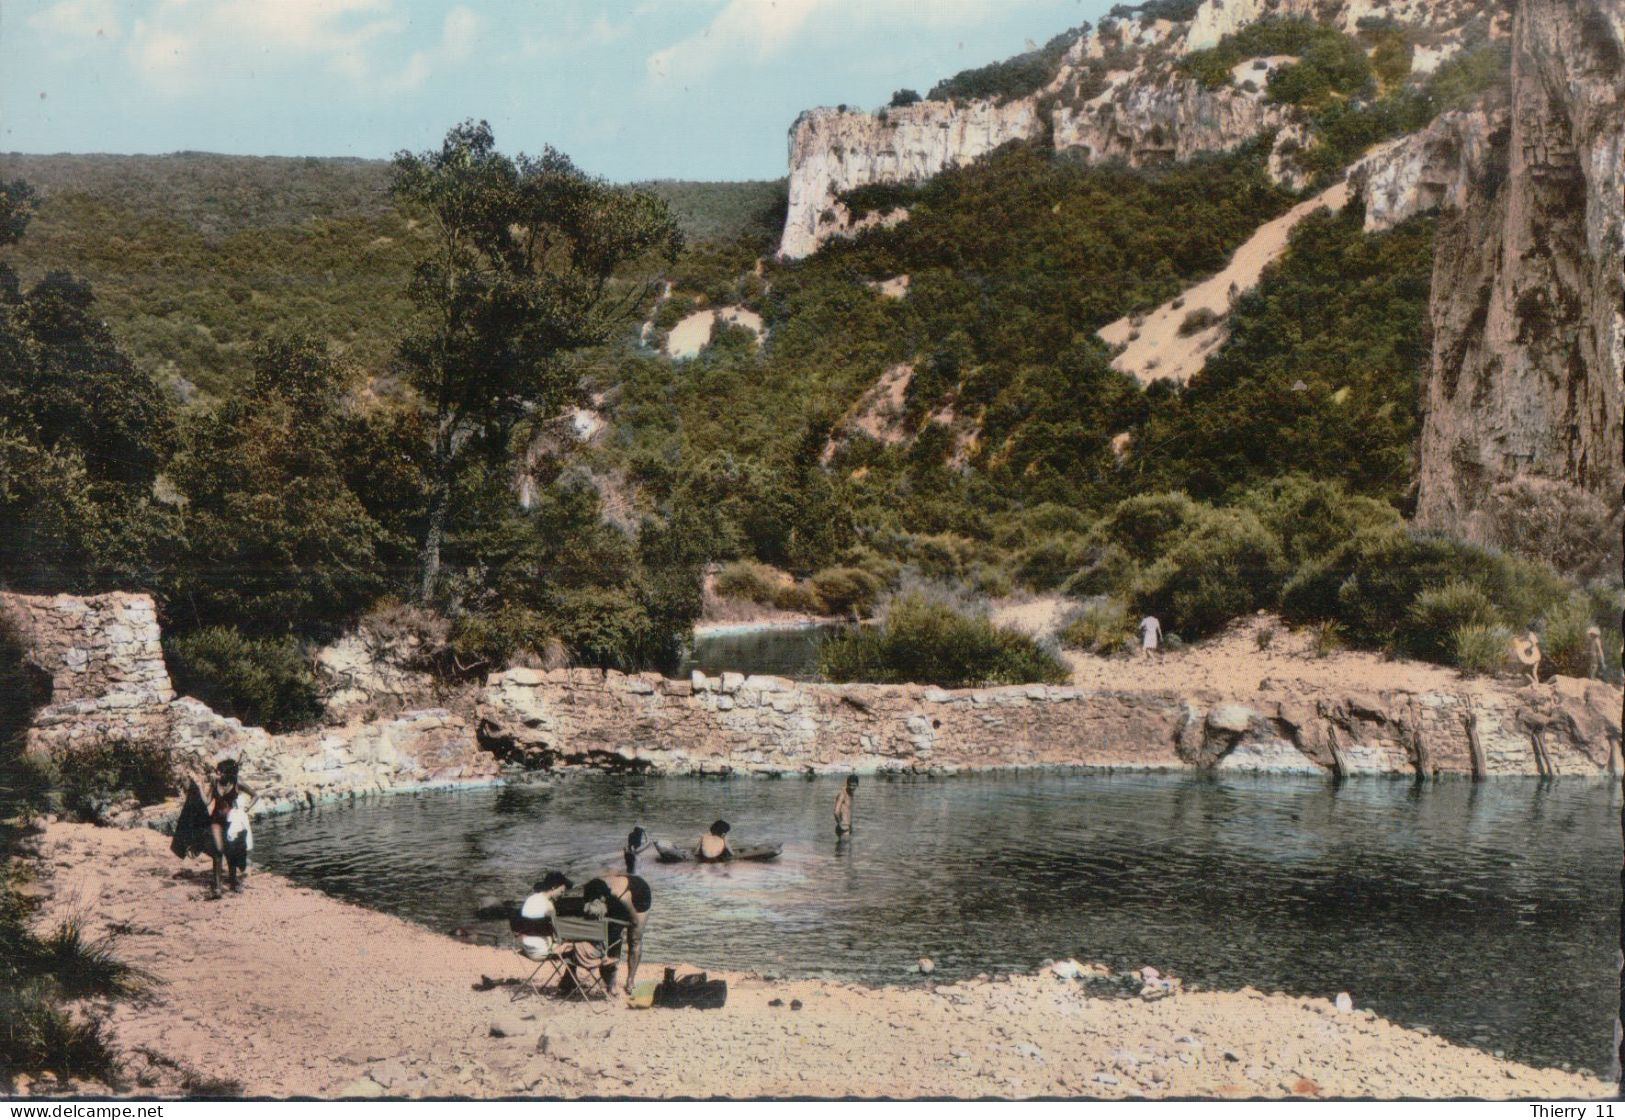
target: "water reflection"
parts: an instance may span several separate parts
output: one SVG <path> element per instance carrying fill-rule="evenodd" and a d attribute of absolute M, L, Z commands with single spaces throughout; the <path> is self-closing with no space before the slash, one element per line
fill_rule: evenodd
<path fill-rule="evenodd" d="M 679 675 L 686 676 L 695 668 L 713 676 L 725 671 L 782 676 L 797 680 L 817 679 L 818 648 L 826 638 L 846 628 L 845 624 L 835 623 L 788 627 L 772 627 L 710 631 L 696 636 L 690 652 L 680 666 Z"/>
<path fill-rule="evenodd" d="M 856 835 L 836 843 L 828 822 L 837 782 L 581 776 L 547 787 L 386 799 L 267 822 L 257 833 L 262 861 L 328 890 L 442 929 L 465 922 L 483 896 L 515 897 L 548 866 L 581 874 L 617 865 L 624 834 L 638 823 L 666 842 L 691 843 L 714 817 L 727 817 L 736 842 L 783 841 L 785 856 L 774 865 L 644 866 L 656 894 L 649 954 L 709 966 L 905 983 L 918 956 L 933 957 L 940 977 L 1033 968 L 1045 957 L 1073 955 L 1128 968 L 1152 962 L 1201 986 L 1252 986 L 1327 996 L 1343 989 L 1388 1016 L 1527 1060 L 1609 1069 L 1619 915 L 1617 794 L 1611 785 L 1576 783 L 1351 780 L 1335 787 L 1312 779 L 1046 773 L 866 781 L 856 800 Z"/>

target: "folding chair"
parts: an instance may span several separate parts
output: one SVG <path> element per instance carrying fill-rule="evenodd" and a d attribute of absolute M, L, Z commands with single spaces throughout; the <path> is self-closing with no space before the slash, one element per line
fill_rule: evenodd
<path fill-rule="evenodd" d="M 511 1003 L 528 994 L 539 994 L 551 983 L 566 998 L 575 998 L 587 1003 L 596 1013 L 606 1009 L 595 1005 L 593 996 L 601 994 L 606 1002 L 611 993 L 604 984 L 600 972 L 601 964 L 584 964 L 579 961 L 578 946 L 584 944 L 595 948 L 602 962 L 607 963 L 611 942 L 625 939 L 624 923 L 607 918 L 556 916 L 551 923 L 552 934 L 555 939 L 548 954 L 540 960 L 530 976 L 517 987 L 510 998 Z M 534 935 L 541 931 L 530 926 L 532 919 L 516 918 L 509 923 L 516 936 Z M 569 989 L 565 988 L 562 981 L 567 974 L 570 979 Z M 538 982 L 537 978 L 544 968 L 550 971 Z M 624 927 L 620 933 L 614 932 L 614 927 Z"/>

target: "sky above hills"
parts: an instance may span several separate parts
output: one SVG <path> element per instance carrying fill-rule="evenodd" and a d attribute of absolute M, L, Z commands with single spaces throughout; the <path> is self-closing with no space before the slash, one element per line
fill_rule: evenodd
<path fill-rule="evenodd" d="M 586 169 L 616 180 L 777 178 L 786 172 L 787 129 L 802 108 L 842 103 L 875 108 L 903 86 L 921 91 L 957 71 L 1008 57 L 1105 12 L 1114 0 L 597 0 L 374 0 L 5 0 L 0 10 L 0 151 L 155 153 L 197 149 L 242 154 L 387 156 L 398 149 L 435 146 L 450 125 L 464 118 L 487 118 L 505 151 L 559 147 Z"/>

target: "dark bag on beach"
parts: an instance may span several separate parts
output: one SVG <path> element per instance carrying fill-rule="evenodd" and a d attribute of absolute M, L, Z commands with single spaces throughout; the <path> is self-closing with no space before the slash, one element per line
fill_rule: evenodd
<path fill-rule="evenodd" d="M 656 986 L 652 1003 L 655 1007 L 710 1009 L 718 1009 L 725 1006 L 727 995 L 727 982 L 723 980 L 709 980 L 707 974 L 702 972 L 675 978 L 669 969 L 667 979 Z"/>
<path fill-rule="evenodd" d="M 197 785 L 194 781 L 189 786 L 175 829 L 170 848 L 176 856 L 183 859 L 191 855 L 210 852 L 212 848 L 212 839 L 209 810 Z"/>

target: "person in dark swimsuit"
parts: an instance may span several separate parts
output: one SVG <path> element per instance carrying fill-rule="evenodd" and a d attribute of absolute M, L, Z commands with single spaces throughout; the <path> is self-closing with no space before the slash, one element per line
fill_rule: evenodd
<path fill-rule="evenodd" d="M 209 809 L 210 850 L 212 861 L 212 884 L 209 897 L 218 899 L 222 892 L 221 874 L 223 864 L 227 866 L 229 887 L 234 892 L 242 890 L 239 874 L 246 878 L 247 862 L 246 846 L 240 836 L 234 845 L 228 845 L 227 834 L 229 818 L 234 809 L 240 808 L 246 813 L 258 797 L 253 790 L 240 783 L 238 761 L 228 758 L 220 761 L 215 768 L 214 776 L 206 782 L 205 800 Z"/>
<path fill-rule="evenodd" d="M 622 940 L 626 943 L 627 976 L 624 989 L 630 994 L 641 957 L 643 931 L 652 905 L 652 892 L 647 882 L 639 876 L 610 874 L 589 881 L 583 886 L 582 897 L 585 904 L 603 903 L 607 918 L 624 924 L 624 934 L 612 933 L 609 956 L 613 959 L 619 957 Z M 613 987 L 615 966 L 607 963 L 603 971 L 607 985 Z"/>
<path fill-rule="evenodd" d="M 635 828 L 629 833 L 623 853 L 627 875 L 635 875 L 638 856 L 651 847 L 653 842 L 648 836 L 647 831 L 640 826 Z"/>
<path fill-rule="evenodd" d="M 696 846 L 697 859 L 702 862 L 711 862 L 729 859 L 733 855 L 725 837 L 731 830 L 731 825 L 724 820 L 717 820 L 711 826 L 707 833 L 701 836 Z"/>

